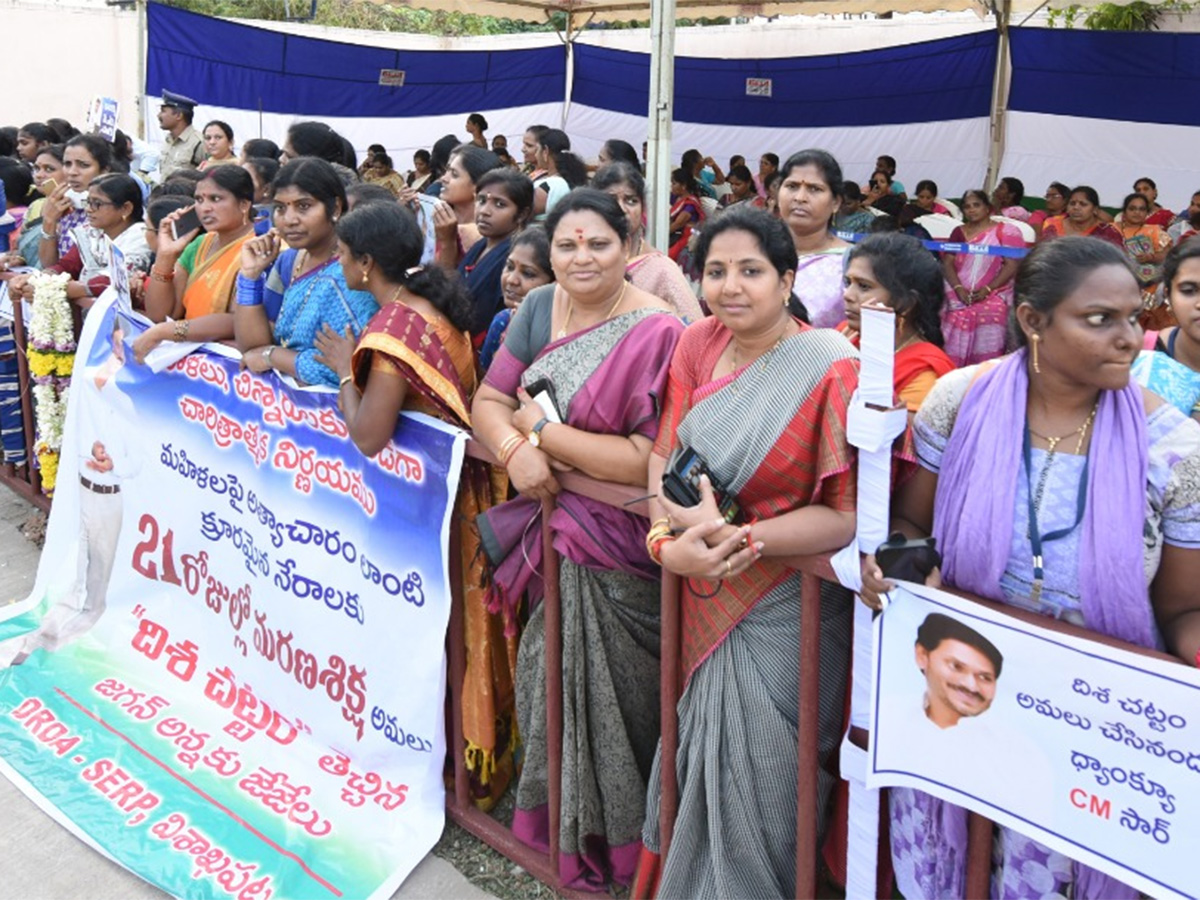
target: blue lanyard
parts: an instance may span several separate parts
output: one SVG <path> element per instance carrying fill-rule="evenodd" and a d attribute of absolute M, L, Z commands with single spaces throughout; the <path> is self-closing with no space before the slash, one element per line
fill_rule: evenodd
<path fill-rule="evenodd" d="M 1027 486 L 1028 531 L 1031 547 L 1034 575 L 1032 592 L 1030 599 L 1036 602 L 1040 598 L 1044 577 L 1043 545 L 1058 540 L 1068 535 L 1078 527 L 1082 520 L 1086 505 L 1090 455 L 1085 456 L 1085 462 L 1078 486 L 1075 522 L 1069 527 L 1057 529 L 1045 535 L 1041 534 L 1037 519 L 1037 510 L 1035 506 L 1031 459 L 1032 455 L 1031 432 L 1026 422 L 1023 439 L 1023 455 Z"/>

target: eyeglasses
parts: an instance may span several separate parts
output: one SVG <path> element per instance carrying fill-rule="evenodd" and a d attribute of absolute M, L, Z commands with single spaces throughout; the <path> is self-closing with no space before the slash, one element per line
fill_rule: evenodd
<path fill-rule="evenodd" d="M 87 209 L 93 211 L 97 210 L 105 206 L 116 206 L 115 202 L 104 200 L 100 200 L 92 198 L 88 198 L 85 203 Z"/>

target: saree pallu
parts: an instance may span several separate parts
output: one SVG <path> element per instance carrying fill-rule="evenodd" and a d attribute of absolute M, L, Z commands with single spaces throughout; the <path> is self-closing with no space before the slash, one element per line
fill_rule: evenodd
<path fill-rule="evenodd" d="M 205 234 L 195 254 L 193 267 L 189 275 L 183 296 L 184 318 L 190 320 L 207 315 L 231 312 L 240 264 L 240 255 L 244 243 L 254 237 L 254 232 L 250 233 L 213 251 L 216 235 Z"/>
<path fill-rule="evenodd" d="M 802 303 L 808 315 L 810 324 L 819 328 L 833 328 L 845 320 L 843 276 L 848 246 L 840 246 L 825 251 L 799 256 L 793 291 Z"/>
<path fill-rule="evenodd" d="M 686 687 L 679 702 L 678 811 L 669 856 L 659 859 L 660 758 L 656 757 L 643 834 L 645 848 L 634 896 L 706 898 L 794 896 L 801 575 L 765 557 L 741 575 L 715 583 L 685 579 L 681 599 L 682 661 Z M 690 446 L 703 456 L 716 481 L 736 496 L 747 519 L 770 518 L 814 503 L 852 512 L 856 502 L 853 456 L 845 435 L 847 408 L 858 378 L 854 349 L 833 331 L 807 328 L 740 372 L 710 383 L 712 368 L 728 341 L 728 331 L 711 320 L 690 328 L 676 356 L 656 452 L 663 456 L 674 446 Z M 841 737 L 850 652 L 852 597 L 838 585 L 822 584 L 818 748 L 822 764 L 833 756 Z M 834 776 L 822 768 L 818 775 L 818 807 L 810 812 L 823 830 Z"/>
<path fill-rule="evenodd" d="M 563 691 L 561 820 L 559 829 L 560 877 L 572 889 L 603 890 L 608 882 L 629 883 L 637 860 L 647 781 L 659 732 L 659 572 L 644 552 L 645 518 L 563 491 L 549 523 L 560 558 Z M 510 394 L 544 376 L 552 381 L 566 424 L 592 434 L 640 435 L 653 440 L 658 428 L 658 403 L 682 324 L 665 310 L 640 309 L 551 343 L 526 367 L 504 347 L 489 370 L 488 384 Z M 538 603 L 521 638 L 517 669 L 517 713 L 526 750 L 512 827 L 520 840 L 541 850 L 549 849 L 549 830 L 544 606 Z M 525 591 L 534 603 L 542 596 L 540 503 L 519 497 L 480 517 L 484 549 L 494 566 L 495 604 L 511 623 Z"/>
<path fill-rule="evenodd" d="M 1043 224 L 1041 240 L 1049 240 L 1071 235 L 1091 237 L 1105 241 L 1120 249 L 1124 250 L 1124 240 L 1119 229 L 1109 222 L 1099 221 L 1084 232 L 1072 231 L 1067 230 L 1067 217 L 1063 215 L 1048 217 Z"/>
<path fill-rule="evenodd" d="M 486 609 L 487 576 L 475 523 L 479 515 L 506 498 L 507 474 L 479 460 L 466 457 L 456 504 L 460 532 L 466 662 L 462 693 L 464 753 L 473 803 L 488 811 L 504 793 L 516 772 L 520 740 L 515 724 L 515 694 L 516 638 L 505 636 L 502 620 Z M 468 337 L 444 323 L 432 323 L 400 302 L 387 305 L 371 319 L 357 345 L 352 362 L 356 386 L 364 390 L 371 371 L 381 369 L 404 378 L 408 386 L 404 407 L 425 413 L 462 428 L 470 429 L 469 402 L 476 385 L 473 355 Z"/>
<path fill-rule="evenodd" d="M 705 317 L 697 298 L 681 268 L 666 255 L 657 250 L 651 251 L 632 258 L 626 263 L 626 278 L 633 285 L 667 302 L 674 308 L 675 314 L 687 324 Z"/>
<path fill-rule="evenodd" d="M 294 250 L 281 255 L 264 279 L 260 279 L 254 290 L 261 290 L 268 317 L 274 319 L 273 332 L 276 343 L 283 348 L 297 351 L 295 369 L 298 380 L 306 384 L 324 384 L 336 388 L 339 378 L 332 369 L 316 360 L 315 337 L 325 324 L 338 334 L 343 334 L 348 326 L 357 337 L 379 308 L 371 293 L 348 288 L 341 265 L 336 257 L 292 279 L 292 267 L 297 257 Z M 239 275 L 239 285 L 245 280 Z M 272 309 L 278 312 L 272 317 Z"/>
<path fill-rule="evenodd" d="M 1006 346 L 1008 314 L 1013 301 L 1013 285 L 1011 281 L 982 300 L 971 304 L 964 303 L 952 286 L 946 281 L 944 303 L 941 317 L 946 353 L 957 367 L 979 363 L 1003 355 Z M 986 287 L 999 272 L 1006 261 L 1004 257 L 972 253 L 956 253 L 954 257 L 954 266 L 961 284 L 969 291 Z M 968 239 L 960 228 L 954 228 L 949 241 L 988 247 L 1025 247 L 1024 239 L 1014 226 L 1004 223 L 997 223 Z"/>

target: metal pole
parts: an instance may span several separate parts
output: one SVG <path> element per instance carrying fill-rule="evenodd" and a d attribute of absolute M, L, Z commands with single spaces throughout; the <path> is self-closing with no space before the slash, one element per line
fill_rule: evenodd
<path fill-rule="evenodd" d="M 1004 0 L 996 7 L 997 25 L 999 35 L 995 75 L 992 96 L 992 104 L 990 124 L 989 161 L 985 184 L 989 190 L 997 183 L 1005 145 L 1006 112 L 1010 75 L 1010 25 L 1012 4 L 1011 0 Z"/>
<path fill-rule="evenodd" d="M 146 114 L 146 97 L 148 92 L 147 77 L 147 0 L 137 0 L 138 64 L 137 131 L 141 140 L 147 140 L 146 126 L 145 122 Z"/>
<path fill-rule="evenodd" d="M 569 9 L 566 13 L 565 40 L 565 75 L 564 98 L 560 123 L 560 127 L 565 131 L 567 126 L 573 90 L 574 70 L 574 12 Z"/>
<path fill-rule="evenodd" d="M 651 0 L 651 72 L 648 115 L 649 125 L 647 156 L 648 206 L 648 235 L 651 244 L 659 249 L 666 250 L 669 231 L 669 203 L 673 102 L 675 23 L 676 0 Z"/>

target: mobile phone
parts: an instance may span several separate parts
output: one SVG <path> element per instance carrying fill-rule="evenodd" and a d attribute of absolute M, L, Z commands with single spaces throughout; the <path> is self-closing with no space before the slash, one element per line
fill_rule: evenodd
<path fill-rule="evenodd" d="M 889 536 L 888 540 L 876 548 L 876 560 L 884 576 L 888 578 L 923 583 L 933 569 L 941 564 L 941 556 L 936 547 L 936 539 L 932 537 L 908 540 L 901 533 L 897 532 Z"/>
<path fill-rule="evenodd" d="M 203 230 L 198 214 L 193 207 L 172 223 L 172 229 L 173 237 L 177 240 L 182 236 L 198 229 Z"/>
<path fill-rule="evenodd" d="M 52 177 L 45 180 L 41 185 L 40 190 L 44 196 L 48 197 L 56 191 L 59 186 L 56 180 Z"/>
<path fill-rule="evenodd" d="M 562 424 L 562 418 L 553 383 L 547 378 L 543 377 L 534 381 L 525 388 L 532 401 L 539 405 L 547 419 L 551 422 Z"/>
<path fill-rule="evenodd" d="M 662 481 L 662 490 L 665 497 L 676 504 L 687 507 L 697 506 L 702 500 L 700 477 L 705 474 L 709 479 L 719 511 L 726 522 L 732 524 L 740 518 L 740 508 L 732 495 L 725 492 L 708 469 L 705 460 L 693 449 L 681 445 L 673 451 L 666 464 Z"/>

